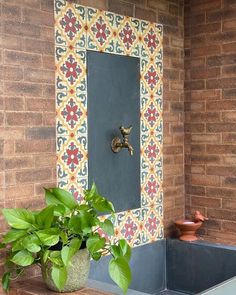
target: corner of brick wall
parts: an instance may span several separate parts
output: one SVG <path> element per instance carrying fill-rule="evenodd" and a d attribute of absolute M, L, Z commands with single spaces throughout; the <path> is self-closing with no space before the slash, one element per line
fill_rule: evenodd
<path fill-rule="evenodd" d="M 210 0 L 206 1 L 200 0 L 186 1 L 185 36 L 185 142 L 186 201 L 186 212 L 189 216 L 197 209 L 210 218 L 205 224 L 201 234 L 208 240 L 227 244 L 236 244 L 236 155 L 236 68 L 235 64 L 236 58 L 236 2 L 231 0 Z"/>

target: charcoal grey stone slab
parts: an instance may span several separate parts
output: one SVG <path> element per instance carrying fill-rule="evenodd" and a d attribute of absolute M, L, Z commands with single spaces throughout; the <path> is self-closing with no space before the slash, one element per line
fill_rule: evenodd
<path fill-rule="evenodd" d="M 174 290 L 191 294 L 196 294 L 220 283 L 236 275 L 236 247 L 229 247 L 201 242 L 188 243 L 175 240 L 167 239 L 167 289 Z"/>
<path fill-rule="evenodd" d="M 166 244 L 165 239 L 157 242 L 134 248 L 132 252 L 131 266 L 133 279 L 131 284 L 130 289 L 150 294 L 154 294 L 166 288 Z M 92 262 L 90 270 L 90 279 L 110 284 L 114 284 L 110 278 L 108 272 L 108 264 L 111 257 L 107 256 L 96 262 Z"/>

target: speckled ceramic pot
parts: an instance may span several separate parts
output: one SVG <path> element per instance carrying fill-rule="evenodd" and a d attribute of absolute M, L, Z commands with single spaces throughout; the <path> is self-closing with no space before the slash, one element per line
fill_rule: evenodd
<path fill-rule="evenodd" d="M 52 264 L 49 262 L 45 263 L 47 264 L 42 264 L 41 269 L 43 278 L 46 284 L 49 289 L 58 292 L 70 292 L 78 290 L 84 287 L 85 287 L 88 277 L 90 266 L 90 258 L 88 250 L 86 248 L 81 250 L 80 250 L 73 256 L 72 261 L 70 266 L 68 266 L 67 273 L 67 280 L 65 285 L 63 289 L 59 291 L 57 287 L 55 285 L 51 277 L 51 270 Z"/>

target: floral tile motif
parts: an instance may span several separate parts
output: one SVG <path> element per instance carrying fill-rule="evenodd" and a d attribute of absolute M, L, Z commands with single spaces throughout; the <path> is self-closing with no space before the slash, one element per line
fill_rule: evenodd
<path fill-rule="evenodd" d="M 78 138 L 70 137 L 63 137 L 57 136 L 57 154 L 58 152 L 57 159 L 58 157 L 57 164 L 57 177 L 63 179 L 68 178 L 70 179 L 83 178 L 87 177 L 88 171 L 88 167 L 87 144 L 87 136 L 77 137 Z"/>
<path fill-rule="evenodd" d="M 117 39 L 116 44 L 116 50 L 118 54 L 127 55 L 138 57 L 140 56 L 140 20 L 125 16 L 117 15 L 116 18 L 115 23 L 114 32 L 116 32 Z"/>
<path fill-rule="evenodd" d="M 56 0 L 55 3 L 55 41 L 57 45 L 64 46 L 71 46 L 76 47 L 85 48 L 86 42 L 86 17 L 87 13 L 86 11 L 86 7 L 81 6 L 76 4 L 69 3 L 65 0 Z"/>
<path fill-rule="evenodd" d="M 71 46 L 69 47 L 61 47 L 57 46 L 55 50 L 56 50 L 56 90 L 59 92 L 64 92 L 69 93 L 73 92 L 80 93 L 86 92 L 87 88 L 86 87 L 86 50 L 76 49 Z"/>
<path fill-rule="evenodd" d="M 70 137 L 87 135 L 87 113 L 85 95 L 77 95 L 74 93 L 70 94 L 63 96 L 59 102 L 58 100 L 57 113 L 57 123 L 56 121 L 57 134 L 63 136 L 70 136 Z"/>
<path fill-rule="evenodd" d="M 141 245 L 141 236 L 140 223 L 142 223 L 142 218 L 141 209 L 136 209 L 134 210 L 130 210 L 116 214 L 116 219 L 117 219 L 116 223 L 115 234 L 117 239 L 122 239 L 120 238 L 126 239 L 126 240 L 132 247 Z"/>
<path fill-rule="evenodd" d="M 83 191 L 88 185 L 87 111 L 87 95 L 86 50 L 91 50 L 115 54 L 134 56 L 140 58 L 140 154 L 141 208 L 124 212 L 117 213 L 113 222 L 115 226 L 114 242 L 119 238 L 125 238 L 133 247 L 155 241 L 163 238 L 163 191 L 162 187 L 163 177 L 162 149 L 163 143 L 163 121 L 162 117 L 163 105 L 163 49 L 162 45 L 163 31 L 162 25 L 140 20 L 74 4 L 65 0 L 55 0 L 55 29 L 56 47 L 55 51 L 56 67 L 57 148 L 58 159 L 57 168 L 58 186 L 72 192 L 78 202 L 83 202 Z M 106 217 L 101 215 L 101 219 Z"/>
<path fill-rule="evenodd" d="M 163 225 L 163 221 L 162 223 L 163 217 L 163 207 L 164 206 L 160 205 L 159 206 L 142 208 L 142 242 L 143 244 L 153 242 L 164 238 Z"/>
<path fill-rule="evenodd" d="M 162 53 L 163 33 L 163 26 L 159 24 L 153 23 L 147 22 L 149 21 L 142 21 L 144 20 L 140 21 L 140 29 L 142 37 L 141 48 L 141 58 L 159 57 L 161 61 L 162 60 L 162 56 L 160 56 L 160 49 Z"/>
<path fill-rule="evenodd" d="M 87 13 L 87 25 L 88 29 L 87 34 L 87 47 L 88 49 L 102 52 L 114 53 L 115 51 L 115 38 L 113 30 L 115 18 L 115 14 L 108 12 L 92 8 L 88 8 Z"/>

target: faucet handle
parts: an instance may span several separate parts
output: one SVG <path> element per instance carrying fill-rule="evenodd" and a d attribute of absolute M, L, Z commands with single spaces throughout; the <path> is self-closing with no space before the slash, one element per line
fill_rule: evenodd
<path fill-rule="evenodd" d="M 132 125 L 128 127 L 121 126 L 120 129 L 121 133 L 123 137 L 130 135 L 132 128 L 133 128 Z"/>

